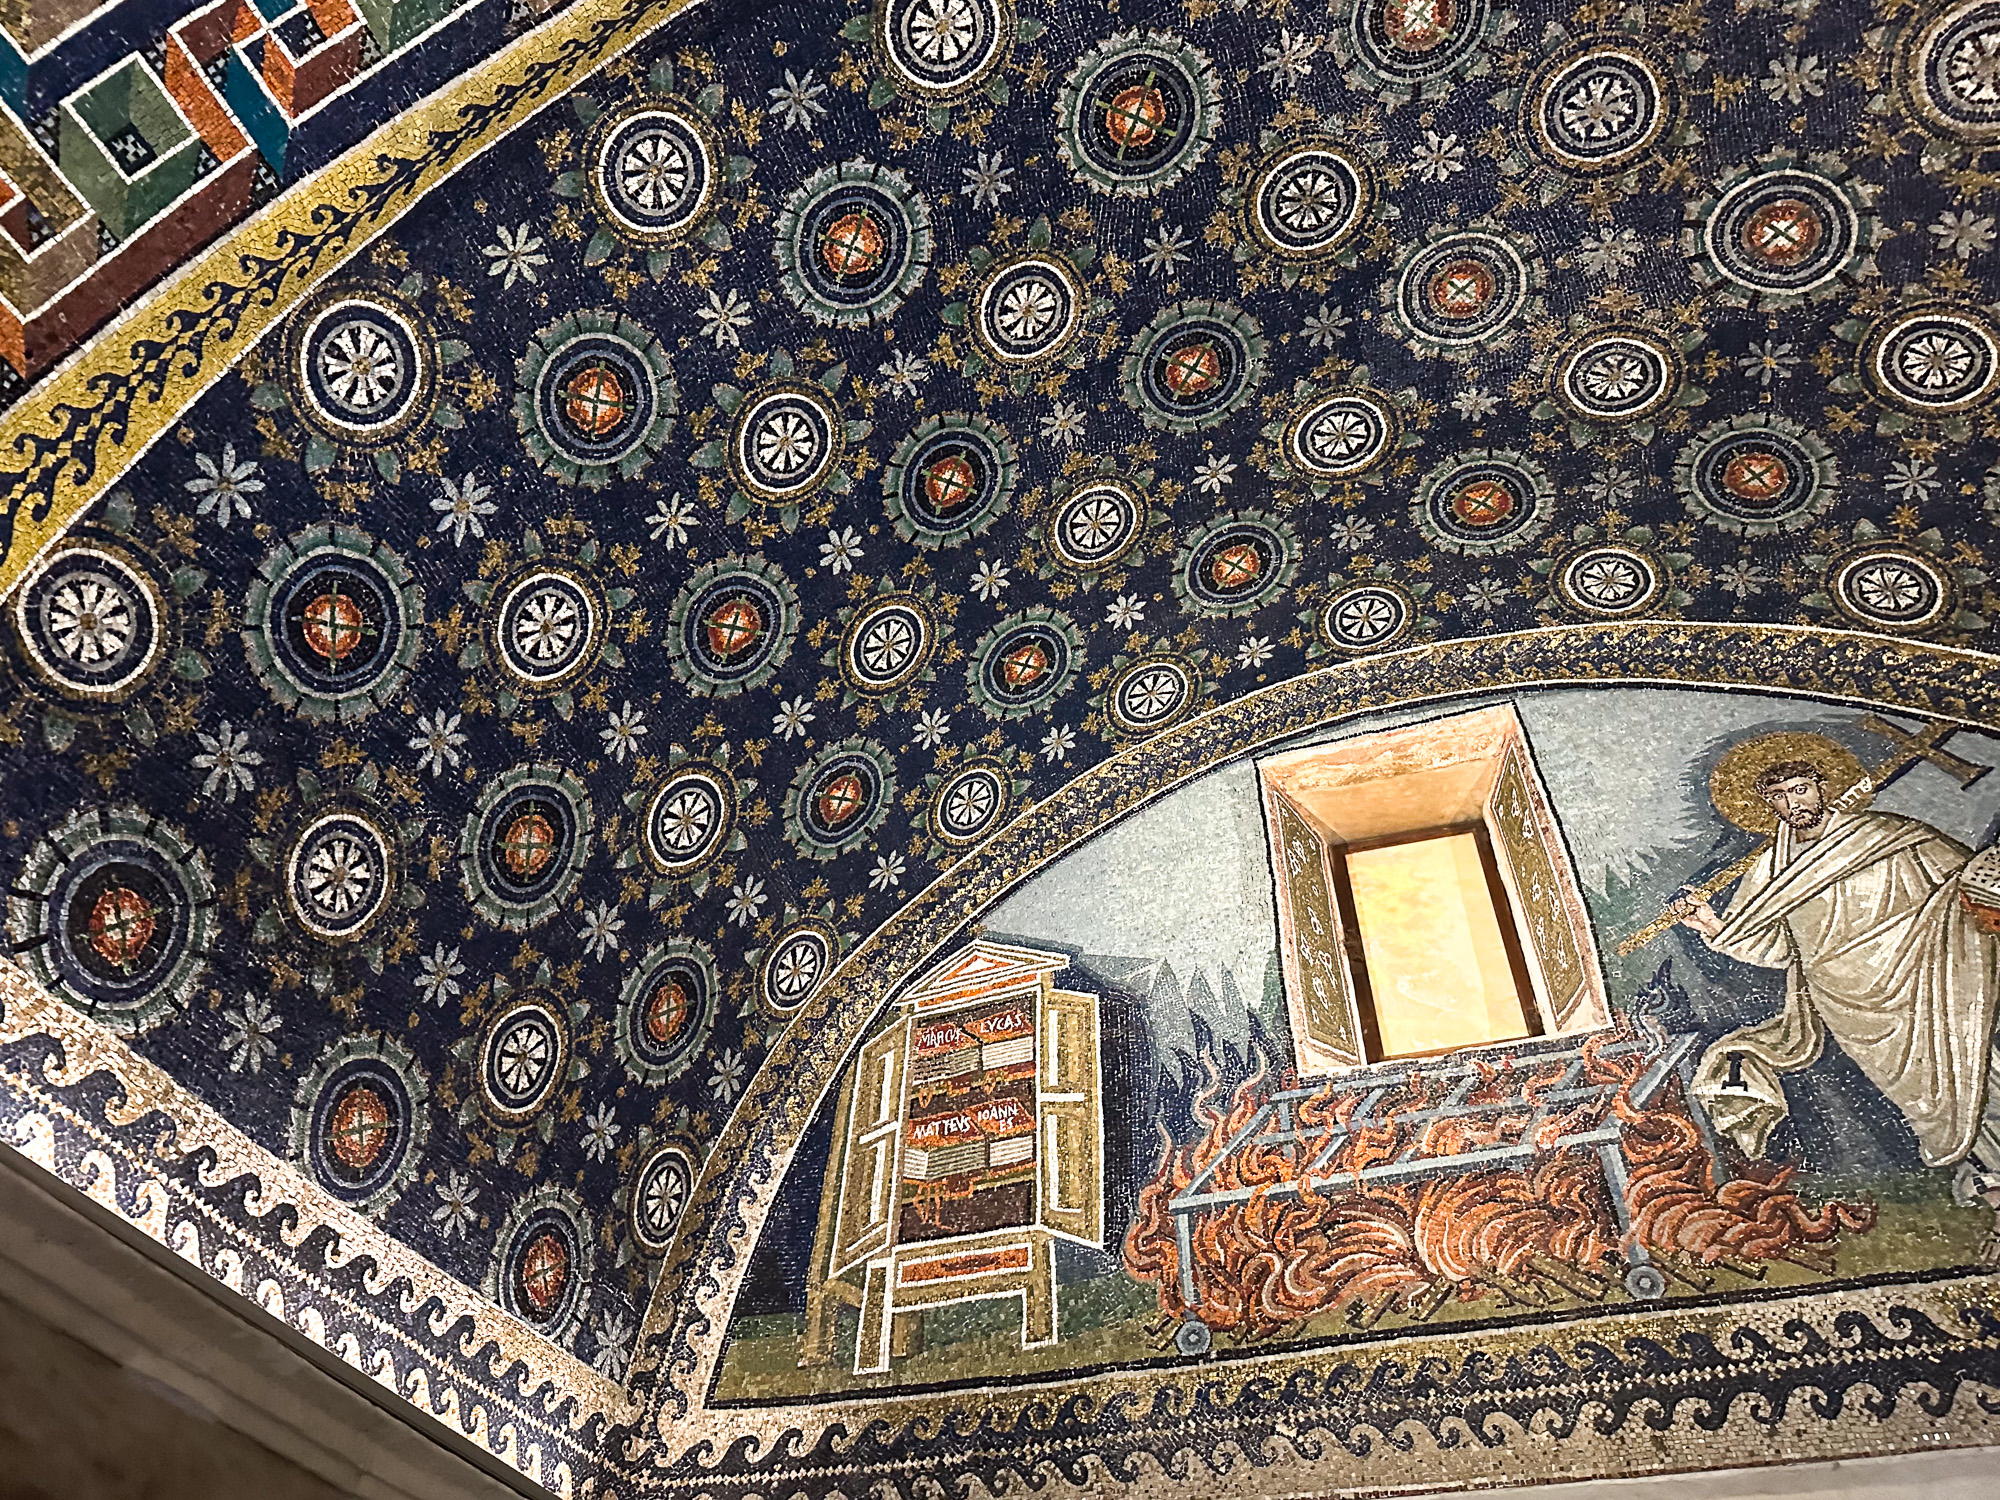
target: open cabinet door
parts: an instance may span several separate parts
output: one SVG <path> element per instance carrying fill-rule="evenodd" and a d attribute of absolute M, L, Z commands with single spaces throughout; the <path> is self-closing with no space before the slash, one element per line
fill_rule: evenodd
<path fill-rule="evenodd" d="M 1361 1065 L 1365 1061 L 1360 1023 L 1344 958 L 1345 940 L 1335 906 L 1326 845 L 1320 834 L 1283 794 L 1268 790 L 1282 928 L 1288 940 L 1281 944 L 1288 1006 L 1298 1067 L 1303 1076 Z"/>
<path fill-rule="evenodd" d="M 1043 998 L 1038 1078 L 1041 1223 L 1052 1231 L 1096 1246 L 1103 1240 L 1103 1137 L 1101 1091 L 1099 999 L 1096 995 L 1052 989 Z"/>
<path fill-rule="evenodd" d="M 856 1060 L 848 1118 L 843 1124 L 844 1148 L 839 1165 L 840 1195 L 827 1274 L 837 1277 L 866 1258 L 884 1252 L 890 1244 L 897 1203 L 902 1117 L 904 1043 L 909 1022 L 904 1021 L 864 1044 Z"/>

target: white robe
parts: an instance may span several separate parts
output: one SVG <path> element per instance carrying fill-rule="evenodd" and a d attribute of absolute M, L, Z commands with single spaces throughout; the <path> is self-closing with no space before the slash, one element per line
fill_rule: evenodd
<path fill-rule="evenodd" d="M 1970 851 L 1924 823 L 1879 811 L 1834 812 L 1817 839 L 1804 843 L 1783 823 L 1773 844 L 1744 877 L 1709 947 L 1743 962 L 1787 971 L 1787 1000 L 1777 1016 L 1721 1037 L 1703 1056 L 1690 1088 L 1716 1124 L 1750 1156 L 1762 1155 L 1770 1132 L 1789 1113 L 1781 1075 L 1813 1064 L 1829 1034 L 1909 1121 L 1927 1163 L 1946 1166 L 1965 1156 L 1978 1130 L 2000 986 L 2000 941 L 1976 928 L 1959 898 L 1958 878 Z M 1738 1086 L 1729 1085 L 1731 1051 L 1743 1054 Z"/>

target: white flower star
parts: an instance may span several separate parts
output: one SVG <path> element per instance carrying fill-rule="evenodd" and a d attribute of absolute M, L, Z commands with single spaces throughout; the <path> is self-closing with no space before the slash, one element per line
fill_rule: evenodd
<path fill-rule="evenodd" d="M 462 1173 L 450 1170 L 445 1181 L 437 1184 L 435 1190 L 442 1203 L 432 1211 L 432 1219 L 446 1240 L 461 1238 L 476 1218 L 475 1204 L 480 1191 L 472 1186 L 469 1177 Z"/>
<path fill-rule="evenodd" d="M 732 1102 L 741 1089 L 746 1069 L 743 1055 L 738 1051 L 724 1047 L 718 1054 L 708 1085 L 711 1096 L 724 1103 Z"/>
<path fill-rule="evenodd" d="M 1237 464 L 1225 455 L 1216 454 L 1196 465 L 1193 481 L 1197 489 L 1212 495 L 1219 495 L 1224 486 L 1232 483 Z"/>
<path fill-rule="evenodd" d="M 1896 461 L 1884 483 L 1884 489 L 1911 504 L 1919 504 L 1927 501 L 1938 483 L 1936 466 L 1913 459 Z"/>
<path fill-rule="evenodd" d="M 1819 97 L 1824 94 L 1826 71 L 1817 55 L 1801 58 L 1796 52 L 1779 59 L 1771 59 L 1768 65 L 1769 75 L 1760 81 L 1760 88 L 1769 97 L 1796 106 L 1802 103 L 1807 96 Z"/>
<path fill-rule="evenodd" d="M 219 460 L 200 453 L 194 457 L 199 476 L 184 483 L 187 492 L 203 496 L 196 508 L 196 515 L 213 515 L 218 525 L 226 528 L 233 519 L 249 519 L 252 513 L 246 495 L 263 491 L 266 485 L 259 475 L 259 464 L 248 460 L 238 463 L 233 444 L 225 442 Z"/>
<path fill-rule="evenodd" d="M 685 545 L 690 530 L 698 527 L 699 521 L 692 507 L 679 493 L 667 500 L 656 502 L 655 511 L 645 519 L 651 528 L 651 538 L 656 541 L 664 540 L 676 545 Z"/>
<path fill-rule="evenodd" d="M 1304 320 L 1304 328 L 1309 344 L 1316 348 L 1329 348 L 1340 339 L 1352 322 L 1341 306 L 1322 303 L 1317 313 L 1308 315 Z"/>
<path fill-rule="evenodd" d="M 600 961 L 619 946 L 618 935 L 625 925 L 618 909 L 599 900 L 594 910 L 585 914 L 581 935 L 585 949 L 595 959 Z"/>
<path fill-rule="evenodd" d="M 774 101 L 768 108 L 768 113 L 780 120 L 786 129 L 811 129 L 817 117 L 825 115 L 826 107 L 819 98 L 825 91 L 825 84 L 816 81 L 810 68 L 801 79 L 787 68 L 784 85 L 771 87 L 767 96 Z"/>
<path fill-rule="evenodd" d="M 1055 401 L 1041 418 L 1041 434 L 1044 439 L 1065 447 L 1074 447 L 1084 437 L 1084 413 L 1081 407 L 1071 402 Z"/>
<path fill-rule="evenodd" d="M 642 712 L 636 709 L 626 699 L 620 712 L 609 715 L 606 728 L 599 731 L 607 751 L 621 766 L 628 754 L 637 751 L 639 739 L 649 732 Z"/>
<path fill-rule="evenodd" d="M 1287 88 L 1294 88 L 1312 73 L 1311 58 L 1318 53 L 1324 41 L 1323 36 L 1295 34 L 1288 28 L 1281 28 L 1279 40 L 1265 44 L 1257 72 L 1271 74 L 1275 82 Z"/>
<path fill-rule="evenodd" d="M 249 739 L 247 731 L 236 731 L 228 720 L 219 724 L 216 735 L 196 734 L 203 750 L 191 758 L 191 766 L 209 771 L 201 789 L 202 795 L 213 797 L 220 791 L 223 802 L 234 803 L 240 791 L 254 790 L 255 783 L 252 768 L 262 764 L 262 754 L 248 749 Z"/>
<path fill-rule="evenodd" d="M 730 288 L 722 298 L 712 289 L 707 290 L 707 306 L 696 310 L 696 315 L 702 322 L 702 334 L 713 339 L 715 348 L 740 347 L 740 330 L 752 324 L 752 308 L 736 289 Z"/>
<path fill-rule="evenodd" d="M 1144 603 L 1136 596 L 1122 593 L 1106 610 L 1107 622 L 1119 629 L 1129 629 L 1144 619 L 1146 612 Z"/>
<path fill-rule="evenodd" d="M 896 394 L 914 397 L 922 384 L 930 377 L 932 370 L 928 360 L 904 350 L 897 350 L 892 360 L 880 364 L 879 370 L 888 388 Z"/>
<path fill-rule="evenodd" d="M 1411 153 L 1417 174 L 1423 181 L 1440 183 L 1466 168 L 1464 149 L 1455 133 L 1440 136 L 1436 131 L 1427 129 L 1424 134 L 1424 142 Z"/>
<path fill-rule="evenodd" d="M 1947 210 L 1941 213 L 1937 222 L 1929 227 L 1929 233 L 1938 240 L 1940 249 L 1948 252 L 1965 261 L 1990 249 L 1994 242 L 1995 218 L 1975 214 L 1973 210 L 1967 209 L 1956 213 Z"/>
<path fill-rule="evenodd" d="M 518 278 L 532 285 L 539 281 L 538 268 L 549 264 L 549 256 L 542 252 L 545 241 L 533 233 L 531 224 L 524 222 L 512 233 L 503 226 L 496 231 L 497 242 L 487 244 L 482 251 L 489 259 L 488 276 L 503 276 L 502 291 L 510 290 Z"/>
<path fill-rule="evenodd" d="M 990 154 L 979 152 L 976 156 L 976 166 L 961 168 L 966 191 L 976 209 L 998 209 L 1001 196 L 1012 192 L 1012 185 L 1006 180 L 1016 169 L 1004 165 L 998 153 Z"/>
<path fill-rule="evenodd" d="M 1642 246 L 1635 232 L 1628 228 L 1621 228 L 1598 235 L 1586 236 L 1580 243 L 1584 265 L 1592 273 L 1614 278 L 1636 262 Z"/>
<path fill-rule="evenodd" d="M 247 1071 L 253 1074 L 259 1073 L 264 1059 L 276 1056 L 277 1047 L 270 1037 L 282 1024 L 281 1018 L 273 1014 L 269 1000 L 246 991 L 241 1009 L 232 1008 L 222 1011 L 222 1018 L 229 1028 L 223 1039 L 223 1048 L 231 1053 L 229 1068 L 232 1073 Z"/>
<path fill-rule="evenodd" d="M 457 980 L 467 971 L 460 959 L 460 949 L 455 947 L 447 951 L 441 942 L 436 944 L 433 954 L 420 958 L 421 971 L 418 982 L 426 1003 L 435 1005 L 458 996 L 462 989 Z"/>
<path fill-rule="evenodd" d="M 1269 660 L 1273 653 L 1273 648 L 1269 639 L 1261 636 L 1250 636 L 1240 645 L 1236 654 L 1238 667 L 1251 668 L 1262 666 Z"/>
<path fill-rule="evenodd" d="M 917 721 L 912 740 L 924 749 L 933 749 L 945 740 L 949 732 L 949 713 L 942 709 L 933 709 L 922 714 Z"/>
<path fill-rule="evenodd" d="M 1152 274 L 1158 276 L 1170 275 L 1177 266 L 1190 260 L 1191 256 L 1187 248 L 1190 243 L 1179 226 L 1168 224 L 1162 226 L 1158 234 L 1143 240 L 1146 251 L 1140 262 Z"/>
<path fill-rule="evenodd" d="M 1451 404 L 1467 422 L 1479 420 L 1491 414 L 1499 404 L 1498 398 L 1483 388 L 1475 386 L 1464 389 L 1455 396 Z"/>
<path fill-rule="evenodd" d="M 596 1109 L 585 1118 L 584 1148 L 590 1159 L 601 1162 L 608 1156 L 620 1131 L 620 1126 L 614 1121 L 610 1103 L 600 1103 Z"/>
<path fill-rule="evenodd" d="M 1010 567 L 990 562 L 981 562 L 971 583 L 971 588 L 982 600 L 989 602 L 1005 591 L 1010 585 Z"/>
<path fill-rule="evenodd" d="M 1374 523 L 1362 517 L 1345 517 L 1328 528 L 1329 540 L 1350 551 L 1357 551 L 1366 546 L 1373 540 L 1376 530 Z"/>
<path fill-rule="evenodd" d="M 760 908 L 770 899 L 763 889 L 763 882 L 759 877 L 751 876 L 732 886 L 730 899 L 726 904 L 729 920 L 738 926 L 745 926 L 756 917 Z"/>
<path fill-rule="evenodd" d="M 826 539 L 820 546 L 822 564 L 836 575 L 851 571 L 853 564 L 863 556 L 862 540 L 854 527 L 831 528 Z"/>
<path fill-rule="evenodd" d="M 773 720 L 773 732 L 786 741 L 805 733 L 805 726 L 813 722 L 816 716 L 810 701 L 804 694 L 799 694 L 788 703 L 781 700 L 780 708 Z"/>
<path fill-rule="evenodd" d="M 1760 343 L 1749 344 L 1745 354 L 1738 358 L 1738 366 L 1744 377 L 1756 379 L 1761 386 L 1768 387 L 1774 382 L 1790 379 L 1799 360 L 1793 352 L 1793 343 L 1767 338 Z"/>
<path fill-rule="evenodd" d="M 605 1310 L 594 1318 L 592 1326 L 598 1340 L 598 1347 L 591 1359 L 592 1368 L 614 1381 L 622 1381 L 629 1362 L 629 1347 L 634 1329 L 621 1312 L 614 1308 Z"/>
<path fill-rule="evenodd" d="M 469 472 L 458 482 L 446 477 L 441 480 L 443 493 L 431 501 L 431 509 L 441 517 L 435 529 L 439 533 L 451 532 L 455 546 L 462 546 L 468 533 L 475 537 L 485 538 L 483 518 L 495 514 L 498 506 L 486 498 L 492 493 L 490 487 L 481 484 L 474 473 Z"/>
<path fill-rule="evenodd" d="M 420 752 L 417 767 L 420 773 L 427 770 L 436 778 L 447 769 L 456 769 L 460 762 L 459 747 L 464 744 L 466 736 L 458 730 L 462 715 L 439 709 L 432 714 L 428 722 L 422 715 L 415 721 L 419 733 L 408 740 L 409 748 Z"/>

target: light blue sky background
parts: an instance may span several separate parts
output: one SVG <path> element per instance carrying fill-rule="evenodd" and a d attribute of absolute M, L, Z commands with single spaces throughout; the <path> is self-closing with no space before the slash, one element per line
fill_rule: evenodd
<path fill-rule="evenodd" d="M 1610 878 L 1658 880 L 1661 900 L 1684 880 L 1749 847 L 1746 838 L 1720 823 L 1706 796 L 1707 775 L 1720 751 L 1741 737 L 1780 728 L 1823 732 L 1844 742 L 1871 766 L 1891 750 L 1888 742 L 1857 728 L 1865 709 L 1755 693 L 1623 688 L 1544 690 L 1440 705 L 1352 721 L 1330 732 L 1303 734 L 1282 748 L 1338 739 L 1499 701 L 1516 704 L 1587 892 L 1599 892 Z M 1184 978 L 1228 966 L 1253 1001 L 1276 936 L 1271 877 L 1254 764 L 1246 759 L 1221 768 L 1115 825 L 1020 888 L 982 919 L 993 930 L 1076 944 L 1092 954 L 1168 960 Z M 1965 790 L 1927 763 L 1902 776 L 1877 799 L 1877 807 L 1925 819 L 1969 845 L 1983 844 L 2000 810 L 2000 771 Z M 1973 761 L 2000 765 L 2000 740 L 1960 730 L 1947 747 Z"/>

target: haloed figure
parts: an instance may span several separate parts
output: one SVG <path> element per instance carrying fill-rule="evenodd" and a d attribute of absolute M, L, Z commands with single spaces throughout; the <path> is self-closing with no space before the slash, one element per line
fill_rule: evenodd
<path fill-rule="evenodd" d="M 1774 834 L 1721 913 L 1689 892 L 1672 908 L 1717 954 L 1787 974 L 1787 1001 L 1776 1017 L 1723 1036 L 1703 1055 L 1691 1090 L 1747 1157 L 1762 1157 L 1771 1131 L 1789 1113 L 1781 1075 L 1811 1066 L 1831 1037 L 1905 1116 L 1929 1165 L 1959 1167 L 1958 1188 L 2000 1210 L 2000 1100 L 1986 1097 L 2000 982 L 2000 946 L 1979 904 L 1963 897 L 1960 880 L 1971 851 L 1924 822 L 1867 808 L 1848 808 L 1846 791 L 1829 789 L 1827 770 L 1810 760 L 1786 758 L 1757 773 L 1751 788 L 1773 816 Z"/>

